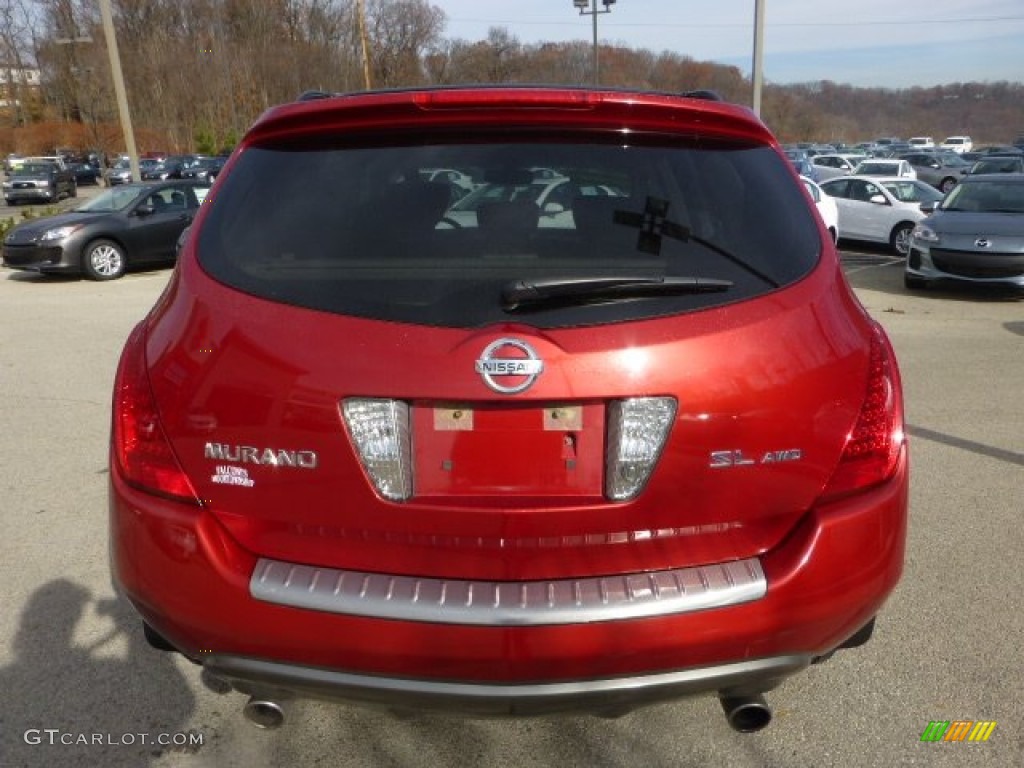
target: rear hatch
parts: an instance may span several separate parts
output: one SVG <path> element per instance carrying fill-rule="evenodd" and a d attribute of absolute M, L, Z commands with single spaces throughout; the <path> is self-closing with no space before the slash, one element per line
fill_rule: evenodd
<path fill-rule="evenodd" d="M 446 104 L 435 112 L 394 98 L 361 106 L 344 102 L 302 120 L 315 127 L 345 118 L 351 134 L 294 127 L 294 111 L 266 118 L 222 177 L 183 252 L 173 284 L 150 321 L 148 355 L 151 382 L 173 449 L 206 508 L 252 553 L 277 560 L 357 570 L 447 578 L 540 579 L 676 568 L 755 556 L 776 545 L 812 507 L 830 479 L 865 399 L 871 331 L 866 318 L 846 287 L 813 210 L 763 129 L 736 110 L 659 99 L 644 120 L 612 98 L 587 104 L 587 124 L 572 132 L 565 125 L 581 118 L 556 100 L 528 109 L 475 110 Z M 428 169 L 455 168 L 477 182 L 482 203 L 472 221 L 453 222 L 445 213 L 467 193 L 422 181 Z M 565 196 L 538 205 L 529 195 L 537 167 L 567 179 Z M 633 130 L 628 144 L 605 129 L 628 118 Z M 688 119 L 704 133 L 696 140 L 679 128 Z M 387 141 L 372 118 L 387 114 Z"/>

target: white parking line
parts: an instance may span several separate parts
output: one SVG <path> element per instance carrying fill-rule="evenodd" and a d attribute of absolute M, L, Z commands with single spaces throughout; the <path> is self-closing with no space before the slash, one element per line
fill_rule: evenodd
<path fill-rule="evenodd" d="M 844 272 L 848 275 L 874 269 L 896 267 L 903 268 L 903 260 L 894 260 L 880 263 L 860 264 L 854 267 L 848 267 L 844 265 Z"/>

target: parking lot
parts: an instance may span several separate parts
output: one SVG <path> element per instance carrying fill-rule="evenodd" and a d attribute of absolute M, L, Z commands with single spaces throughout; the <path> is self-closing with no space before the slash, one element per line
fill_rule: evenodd
<path fill-rule="evenodd" d="M 730 731 L 714 697 L 658 705 L 615 720 L 567 716 L 516 720 L 472 720 L 388 713 L 308 702 L 293 703 L 282 730 L 259 731 L 241 717 L 242 694 L 217 695 L 202 687 L 196 667 L 179 658 L 150 650 L 131 611 L 113 599 L 106 562 L 106 466 L 112 377 L 121 343 L 168 282 L 169 270 L 135 273 L 109 284 L 0 270 L 0 479 L 4 493 L 0 545 L 5 577 L 0 603 L 0 765 L 7 766 L 423 766 L 1024 766 L 1024 634 L 1021 503 L 1024 487 L 1024 302 L 978 292 L 905 292 L 899 262 L 882 251 L 844 251 L 844 266 L 864 305 L 890 332 L 903 369 L 913 464 L 911 523 L 904 581 L 880 617 L 874 641 L 790 680 L 768 697 L 776 718 L 767 730 L 749 736 Z M 920 734 L 935 720 L 996 721 L 986 743 L 923 743 Z"/>

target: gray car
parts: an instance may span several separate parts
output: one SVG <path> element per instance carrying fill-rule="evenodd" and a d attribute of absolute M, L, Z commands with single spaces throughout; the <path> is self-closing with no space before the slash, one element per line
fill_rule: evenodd
<path fill-rule="evenodd" d="M 158 264 L 172 264 L 175 259 L 175 245 L 182 232 L 191 222 L 205 198 L 210 186 L 208 182 L 169 181 L 161 183 L 131 184 L 117 185 L 76 208 L 56 215 L 29 219 L 13 227 L 4 236 L 2 247 L 3 265 L 10 268 L 49 274 L 83 274 L 93 280 L 111 280 L 121 277 L 129 267 Z"/>
<path fill-rule="evenodd" d="M 970 175 L 981 174 L 1004 173 L 1024 173 L 1024 155 L 992 155 L 979 160 L 972 164 L 969 170 Z"/>
<path fill-rule="evenodd" d="M 905 286 L 910 289 L 921 289 L 936 281 L 952 281 L 1009 286 L 1024 293 L 1024 174 L 967 175 L 928 217 L 917 225 L 913 233 L 905 269 Z"/>
<path fill-rule="evenodd" d="M 971 163 L 952 152 L 931 152 L 918 152 L 902 154 L 900 158 L 908 161 L 917 174 L 917 178 L 930 184 L 944 193 L 948 193 L 970 170 Z"/>
<path fill-rule="evenodd" d="M 77 183 L 74 173 L 63 167 L 44 159 L 33 159 L 10 171 L 8 179 L 2 183 L 3 197 L 8 205 L 15 205 L 21 202 L 38 203 L 54 203 L 66 197 L 77 197 Z"/>
<path fill-rule="evenodd" d="M 856 166 L 868 156 L 861 154 L 850 154 L 832 153 L 812 157 L 811 161 L 818 173 L 818 181 L 822 181 L 840 176 L 853 174 Z"/>

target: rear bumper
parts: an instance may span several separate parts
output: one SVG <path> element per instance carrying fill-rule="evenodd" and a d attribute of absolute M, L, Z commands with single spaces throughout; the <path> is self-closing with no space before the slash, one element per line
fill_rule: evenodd
<path fill-rule="evenodd" d="M 901 577 L 906 533 L 907 465 L 905 454 L 895 478 L 871 491 L 810 512 L 783 543 L 758 558 L 767 587 L 762 596 L 718 607 L 609 620 L 531 624 L 445 622 L 337 612 L 328 604 L 308 607 L 271 602 L 253 597 L 253 578 L 259 558 L 241 548 L 209 512 L 147 495 L 123 484 L 114 467 L 110 479 L 111 566 L 115 583 L 148 623 L 182 652 L 243 691 L 281 697 L 295 695 L 496 713 L 609 708 L 704 692 L 752 693 L 766 690 L 844 642 L 876 614 Z"/>
<path fill-rule="evenodd" d="M 787 677 L 806 668 L 813 661 L 809 656 L 794 655 L 646 675 L 581 681 L 516 684 L 455 682 L 363 675 L 241 657 L 213 656 L 203 662 L 210 673 L 250 696 L 282 700 L 297 696 L 305 698 L 352 701 L 393 708 L 421 710 L 433 709 L 479 716 L 514 715 L 535 715 L 567 711 L 617 714 L 643 705 L 714 691 L 724 696 L 752 695 L 769 691 Z"/>

